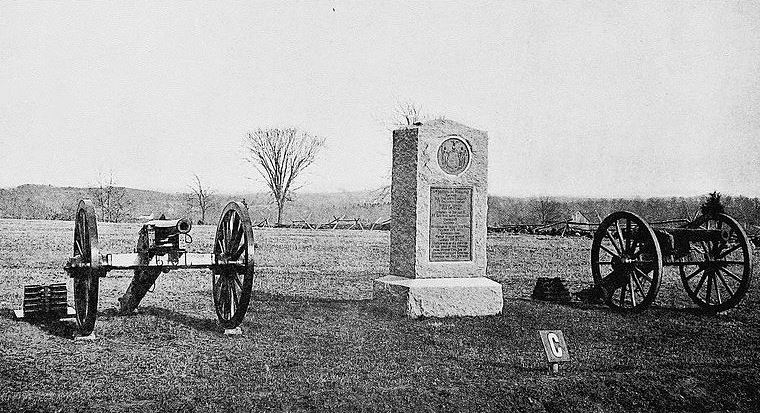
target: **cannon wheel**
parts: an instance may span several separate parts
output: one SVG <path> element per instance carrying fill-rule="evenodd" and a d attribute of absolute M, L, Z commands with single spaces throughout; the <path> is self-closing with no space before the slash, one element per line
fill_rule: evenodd
<path fill-rule="evenodd" d="M 718 214 L 712 217 L 700 216 L 688 226 L 693 228 L 727 230 L 725 241 L 708 241 L 690 242 L 690 253 L 680 259 L 684 264 L 679 265 L 679 271 L 684 288 L 691 299 L 699 306 L 709 312 L 720 312 L 731 308 L 738 304 L 749 288 L 752 272 L 752 249 L 745 231 L 737 221 L 725 214 Z"/>
<path fill-rule="evenodd" d="M 639 312 L 651 305 L 655 298 L 660 286 L 662 270 L 662 256 L 659 243 L 651 226 L 636 214 L 625 211 L 617 211 L 605 218 L 594 234 L 591 251 L 591 259 L 592 273 L 596 287 L 602 292 L 607 305 L 618 311 Z"/>
<path fill-rule="evenodd" d="M 254 275 L 254 240 L 251 222 L 246 208 L 234 201 L 227 204 L 222 213 L 219 222 L 214 243 L 214 254 L 217 264 L 212 269 L 212 295 L 215 308 L 220 325 L 227 329 L 235 328 L 242 322 L 250 301 Z"/>
<path fill-rule="evenodd" d="M 74 233 L 74 256 L 83 266 L 75 268 L 73 272 L 73 290 L 77 324 L 80 335 L 88 335 L 92 333 L 97 316 L 100 257 L 98 243 L 97 222 L 93 203 L 89 200 L 81 200 L 78 205 L 75 222 Z"/>

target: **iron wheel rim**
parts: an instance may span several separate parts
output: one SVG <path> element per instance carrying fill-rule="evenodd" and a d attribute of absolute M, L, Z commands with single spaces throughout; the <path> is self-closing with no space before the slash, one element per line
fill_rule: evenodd
<path fill-rule="evenodd" d="M 654 302 L 660 286 L 662 273 L 662 256 L 659 243 L 651 226 L 636 214 L 626 211 L 618 211 L 605 218 L 594 234 L 591 251 L 591 262 L 593 279 L 598 290 L 602 292 L 605 303 L 614 310 L 624 312 L 641 312 Z"/>
<path fill-rule="evenodd" d="M 98 291 L 99 283 L 100 267 L 97 226 L 97 221 L 93 204 L 90 200 L 81 200 L 78 205 L 75 222 L 73 246 L 74 258 L 78 257 L 79 266 L 73 270 L 73 290 L 76 318 L 80 335 L 88 335 L 92 333 L 97 317 Z"/>
<path fill-rule="evenodd" d="M 705 311 L 715 313 L 725 311 L 737 305 L 747 293 L 750 285 L 752 273 L 752 247 L 742 226 L 733 218 L 725 214 L 718 214 L 711 216 L 700 216 L 688 226 L 692 228 L 728 230 L 727 239 L 719 241 L 710 241 L 690 242 L 690 253 L 679 260 L 693 262 L 702 261 L 702 264 L 686 264 L 678 265 L 679 274 L 684 288 L 692 301 Z"/>
<path fill-rule="evenodd" d="M 214 241 L 214 249 L 215 265 L 212 269 L 212 298 L 219 324 L 226 329 L 236 328 L 243 320 L 250 302 L 254 273 L 254 263 L 253 256 L 254 244 L 252 227 L 247 209 L 235 201 L 228 203 L 222 212 Z"/>

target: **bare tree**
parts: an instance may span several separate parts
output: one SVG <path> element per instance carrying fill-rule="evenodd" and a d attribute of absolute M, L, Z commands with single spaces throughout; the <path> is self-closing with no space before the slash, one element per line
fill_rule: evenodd
<path fill-rule="evenodd" d="M 425 113 L 420 105 L 410 100 L 399 100 L 396 104 L 387 118 L 379 121 L 388 132 L 388 142 L 392 145 L 391 132 L 402 127 L 411 126 L 432 119 L 446 119 L 444 115 L 430 115 Z M 374 195 L 372 202 L 383 202 L 390 199 L 390 183 L 378 188 Z M 384 178 L 390 181 L 391 170 L 389 165 Z"/>
<path fill-rule="evenodd" d="M 113 171 L 110 171 L 106 178 L 99 173 L 97 187 L 90 188 L 90 195 L 94 200 L 95 205 L 100 211 L 102 220 L 108 222 L 118 222 L 125 217 L 127 208 L 129 207 L 130 203 L 126 196 L 126 187 L 116 186 L 116 179 Z"/>
<path fill-rule="evenodd" d="M 540 197 L 532 202 L 531 208 L 534 216 L 538 223 L 543 224 L 551 223 L 559 221 L 562 217 L 564 206 L 563 204 L 554 200 L 549 197 Z"/>
<path fill-rule="evenodd" d="M 383 122 L 386 129 L 392 131 L 401 127 L 414 125 L 418 123 L 433 119 L 445 119 L 445 116 L 441 115 L 433 115 L 425 112 L 422 108 L 422 106 L 410 100 L 403 101 L 398 101 L 396 105 L 392 110 L 389 118 Z"/>
<path fill-rule="evenodd" d="M 410 126 L 423 121 L 424 119 L 421 106 L 418 105 L 411 101 L 399 101 L 393 111 L 393 118 L 395 122 L 395 126 Z"/>
<path fill-rule="evenodd" d="M 199 222 L 201 224 L 205 224 L 205 217 L 207 212 L 214 204 L 216 200 L 214 191 L 207 187 L 205 189 L 200 178 L 197 174 L 193 174 L 195 182 L 190 187 L 193 193 L 188 195 L 188 204 L 193 208 L 197 207 L 201 215 Z"/>
<path fill-rule="evenodd" d="M 245 159 L 250 162 L 264 179 L 271 192 L 278 209 L 277 224 L 281 224 L 283 210 L 285 203 L 290 200 L 290 194 L 298 188 L 293 186 L 295 180 L 302 171 L 312 164 L 319 151 L 324 145 L 325 139 L 294 128 L 272 128 L 270 129 L 258 129 L 247 134 L 245 141 L 246 154 Z"/>

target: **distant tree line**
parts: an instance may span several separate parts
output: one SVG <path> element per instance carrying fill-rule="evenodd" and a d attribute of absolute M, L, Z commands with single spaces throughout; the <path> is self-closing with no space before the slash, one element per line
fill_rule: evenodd
<path fill-rule="evenodd" d="M 551 197 L 517 198 L 492 196 L 488 200 L 489 226 L 497 226 L 519 224 L 544 224 L 569 220 L 574 213 L 579 212 L 592 223 L 598 222 L 612 212 L 620 210 L 627 210 L 638 214 L 647 220 L 653 222 L 674 219 L 691 219 L 699 212 L 701 204 L 705 202 L 706 196 L 698 197 L 642 198 L 573 198 Z M 741 196 L 722 195 L 721 200 L 727 213 L 745 225 L 752 226 L 760 226 L 760 199 Z"/>
<path fill-rule="evenodd" d="M 544 197 L 521 198 L 490 196 L 488 200 L 488 226 L 498 226 L 524 224 L 543 224 L 570 220 L 578 211 L 592 223 L 596 223 L 610 213 L 619 210 L 630 210 L 650 221 L 658 221 L 681 218 L 692 219 L 707 197 L 633 198 L 578 198 Z M 222 206 L 233 199 L 240 201 L 239 197 L 216 195 L 203 185 L 203 207 L 195 190 L 184 194 L 174 194 L 126 189 L 123 201 L 125 206 L 118 215 L 98 210 L 98 218 L 119 216 L 119 222 L 132 222 L 145 220 L 144 215 L 165 213 L 167 217 L 189 216 L 194 222 L 204 221 L 208 224 L 215 224 Z M 24 185 L 13 189 L 0 189 L 0 218 L 72 220 L 77 200 L 81 198 L 92 197 L 91 193 L 101 188 L 61 188 L 33 185 Z M 295 200 L 293 207 L 283 219 L 286 224 L 292 219 L 306 219 L 317 222 L 328 220 L 335 216 L 344 216 L 348 218 L 361 218 L 366 221 L 390 217 L 390 205 L 386 202 L 366 202 L 362 199 L 374 200 L 371 194 L 364 194 L 362 198 L 349 194 L 345 196 L 306 194 Z M 751 225 L 760 227 L 760 199 L 741 196 L 722 195 L 721 200 L 727 212 L 749 228 L 750 232 L 757 232 L 760 228 L 751 229 Z M 271 201 L 271 194 L 250 194 L 248 198 L 252 220 L 258 222 L 268 218 L 268 223 L 275 223 L 278 213 L 278 206 Z M 200 192 L 199 181 L 195 179 L 193 187 Z"/>

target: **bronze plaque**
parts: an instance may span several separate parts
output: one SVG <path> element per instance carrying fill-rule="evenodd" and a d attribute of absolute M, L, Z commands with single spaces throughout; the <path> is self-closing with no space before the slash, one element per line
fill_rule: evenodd
<path fill-rule="evenodd" d="M 430 199 L 429 256 L 430 262 L 453 261 L 472 261 L 472 188 L 456 187 L 431 187 Z"/>
<path fill-rule="evenodd" d="M 441 143 L 438 149 L 437 157 L 439 165 L 446 174 L 457 175 L 463 172 L 469 164 L 470 160 L 470 151 L 465 141 L 458 137 L 450 137 Z"/>

